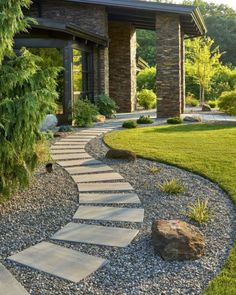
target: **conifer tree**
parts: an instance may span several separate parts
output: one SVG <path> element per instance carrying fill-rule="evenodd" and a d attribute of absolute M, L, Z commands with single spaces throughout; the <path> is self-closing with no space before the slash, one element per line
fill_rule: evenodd
<path fill-rule="evenodd" d="M 0 0 L 0 38 L 1 42 L 0 51 L 0 196 L 8 196 L 17 189 L 28 185 L 31 173 L 37 164 L 37 155 L 35 151 L 35 146 L 40 137 L 39 126 L 45 115 L 55 107 L 54 101 L 57 96 L 56 89 L 56 79 L 59 69 L 51 67 L 42 69 L 39 65 L 39 58 L 23 47 L 17 55 L 13 49 L 13 39 L 15 34 L 28 29 L 29 19 L 23 17 L 22 8 L 29 8 L 30 0 Z"/>

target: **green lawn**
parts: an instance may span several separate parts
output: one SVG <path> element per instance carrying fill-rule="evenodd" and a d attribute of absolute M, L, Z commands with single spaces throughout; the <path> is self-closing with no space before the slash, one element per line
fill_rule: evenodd
<path fill-rule="evenodd" d="M 217 183 L 226 191 L 227 191 L 236 205 L 236 125 L 228 124 L 196 124 L 192 125 L 181 125 L 144 128 L 113 132 L 106 135 L 105 141 L 110 147 L 128 149 L 135 152 L 140 156 L 146 158 L 176 165 L 205 176 Z M 236 243 L 221 272 L 212 282 L 204 294 L 207 295 L 236 295 Z"/>

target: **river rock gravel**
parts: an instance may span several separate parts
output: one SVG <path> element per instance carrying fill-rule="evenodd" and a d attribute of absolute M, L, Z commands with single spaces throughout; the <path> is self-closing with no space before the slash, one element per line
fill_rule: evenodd
<path fill-rule="evenodd" d="M 127 248 L 119 248 L 80 244 L 70 244 L 62 242 L 52 242 L 63 246 L 108 259 L 109 263 L 84 280 L 77 284 L 71 283 L 8 261 L 6 257 L 43 240 L 50 241 L 49 237 L 61 227 L 71 220 L 73 215 L 76 210 L 78 193 L 76 186 L 70 177 L 63 169 L 56 165 L 54 173 L 46 174 L 42 168 L 37 171 L 30 188 L 17 194 L 13 199 L 0 208 L 1 247 L 0 251 L 1 261 L 25 287 L 33 295 L 77 295 L 81 294 L 88 295 L 141 295 L 145 294 L 166 295 L 194 295 L 201 294 L 211 280 L 220 270 L 233 244 L 234 234 L 236 227 L 236 217 L 234 207 L 228 196 L 216 185 L 201 177 L 178 168 L 138 158 L 136 162 L 128 162 L 120 160 L 109 160 L 104 157 L 108 148 L 103 144 L 102 138 L 98 137 L 87 144 L 86 149 L 89 154 L 109 165 L 123 176 L 133 186 L 141 201 L 142 205 L 125 205 L 129 207 L 141 207 L 145 209 L 145 216 L 143 225 L 138 224 L 86 221 L 86 223 L 137 228 L 141 230 L 133 242 Z M 154 254 L 151 238 L 151 226 L 154 219 L 180 219 L 191 223 L 185 214 L 188 204 L 193 202 L 198 198 L 209 198 L 209 205 L 211 209 L 210 221 L 205 225 L 199 227 L 206 237 L 207 249 L 205 256 L 196 261 L 170 262 L 163 261 L 159 256 Z M 182 182 L 186 192 L 178 195 L 169 195 L 161 192 L 159 187 L 165 180 L 175 178 Z M 160 169 L 155 175 L 148 170 L 154 166 Z"/>

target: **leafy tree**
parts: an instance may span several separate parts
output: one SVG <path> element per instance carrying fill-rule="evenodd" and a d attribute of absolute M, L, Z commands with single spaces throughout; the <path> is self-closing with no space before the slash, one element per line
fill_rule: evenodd
<path fill-rule="evenodd" d="M 152 67 L 150 68 L 146 68 L 140 71 L 138 75 L 137 76 L 137 85 L 138 91 L 142 91 L 140 90 L 145 89 L 154 90 L 152 91 L 156 92 L 156 67 Z"/>
<path fill-rule="evenodd" d="M 137 43 L 138 41 L 137 55 L 141 57 L 151 66 L 155 66 L 156 62 L 156 34 L 154 31 L 146 30 L 137 30 Z"/>
<path fill-rule="evenodd" d="M 205 98 L 205 91 L 210 88 L 211 84 L 212 84 L 212 80 L 216 72 L 220 66 L 220 62 L 219 60 L 222 54 L 219 51 L 219 47 L 213 48 L 214 41 L 208 37 L 199 37 L 201 38 L 196 38 L 192 40 L 188 40 L 186 43 L 186 71 L 189 75 L 193 77 L 199 86 L 199 94 L 200 102 L 204 104 Z"/>
<path fill-rule="evenodd" d="M 39 125 L 47 112 L 51 111 L 54 107 L 54 100 L 57 96 L 55 79 L 59 70 L 56 66 L 42 69 L 39 65 L 41 59 L 23 48 L 16 54 L 13 49 L 13 36 L 21 31 L 25 31 L 28 26 L 29 19 L 25 19 L 21 9 L 29 7 L 30 0 L 20 0 L 16 1 L 10 0 L 2 0 L 0 3 L 0 37 L 1 41 L 0 54 L 0 131 L 0 195 L 5 196 L 9 196 L 12 192 L 20 187 L 24 187 L 29 183 L 30 175 L 33 170 L 36 166 L 38 161 L 36 150 L 36 145 L 40 138 Z"/>

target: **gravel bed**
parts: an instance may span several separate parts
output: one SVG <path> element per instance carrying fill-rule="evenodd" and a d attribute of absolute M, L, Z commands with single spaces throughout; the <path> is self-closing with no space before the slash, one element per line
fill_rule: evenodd
<path fill-rule="evenodd" d="M 109 259 L 108 264 L 78 284 L 74 284 L 28 268 L 17 265 L 6 260 L 6 257 L 42 240 L 49 240 L 50 236 L 71 219 L 77 207 L 77 190 L 75 184 L 64 170 L 57 166 L 53 174 L 45 174 L 43 168 L 38 171 L 30 188 L 16 195 L 4 208 L 0 208 L 1 250 L 1 261 L 27 289 L 31 294 L 38 295 L 60 294 L 67 295 L 105 295 L 120 294 L 135 295 L 143 294 L 168 295 L 186 294 L 191 295 L 200 294 L 205 289 L 209 282 L 220 270 L 232 246 L 236 223 L 234 206 L 225 193 L 216 185 L 201 177 L 174 167 L 146 160 L 140 159 L 133 163 L 119 160 L 110 160 L 103 158 L 107 150 L 100 137 L 92 140 L 86 145 L 86 149 L 89 154 L 109 165 L 123 176 L 132 185 L 142 201 L 142 205 L 129 205 L 129 207 L 143 207 L 146 211 L 143 225 L 120 222 L 99 222 L 91 221 L 86 223 L 133 228 L 140 228 L 140 232 L 131 245 L 125 248 L 120 248 L 58 242 L 52 242 L 60 245 L 94 255 Z M 207 246 L 207 251 L 204 257 L 197 261 L 179 262 L 165 262 L 157 254 L 155 256 L 150 236 L 152 220 L 157 219 L 174 219 L 178 218 L 189 222 L 185 215 L 187 205 L 198 198 L 209 198 L 209 203 L 212 210 L 211 220 L 205 226 L 199 227 L 206 236 Z M 186 189 L 186 193 L 175 196 L 162 193 L 158 187 L 165 179 L 177 178 L 183 183 Z M 161 169 L 156 175 L 149 172 L 150 166 L 156 166 Z"/>

